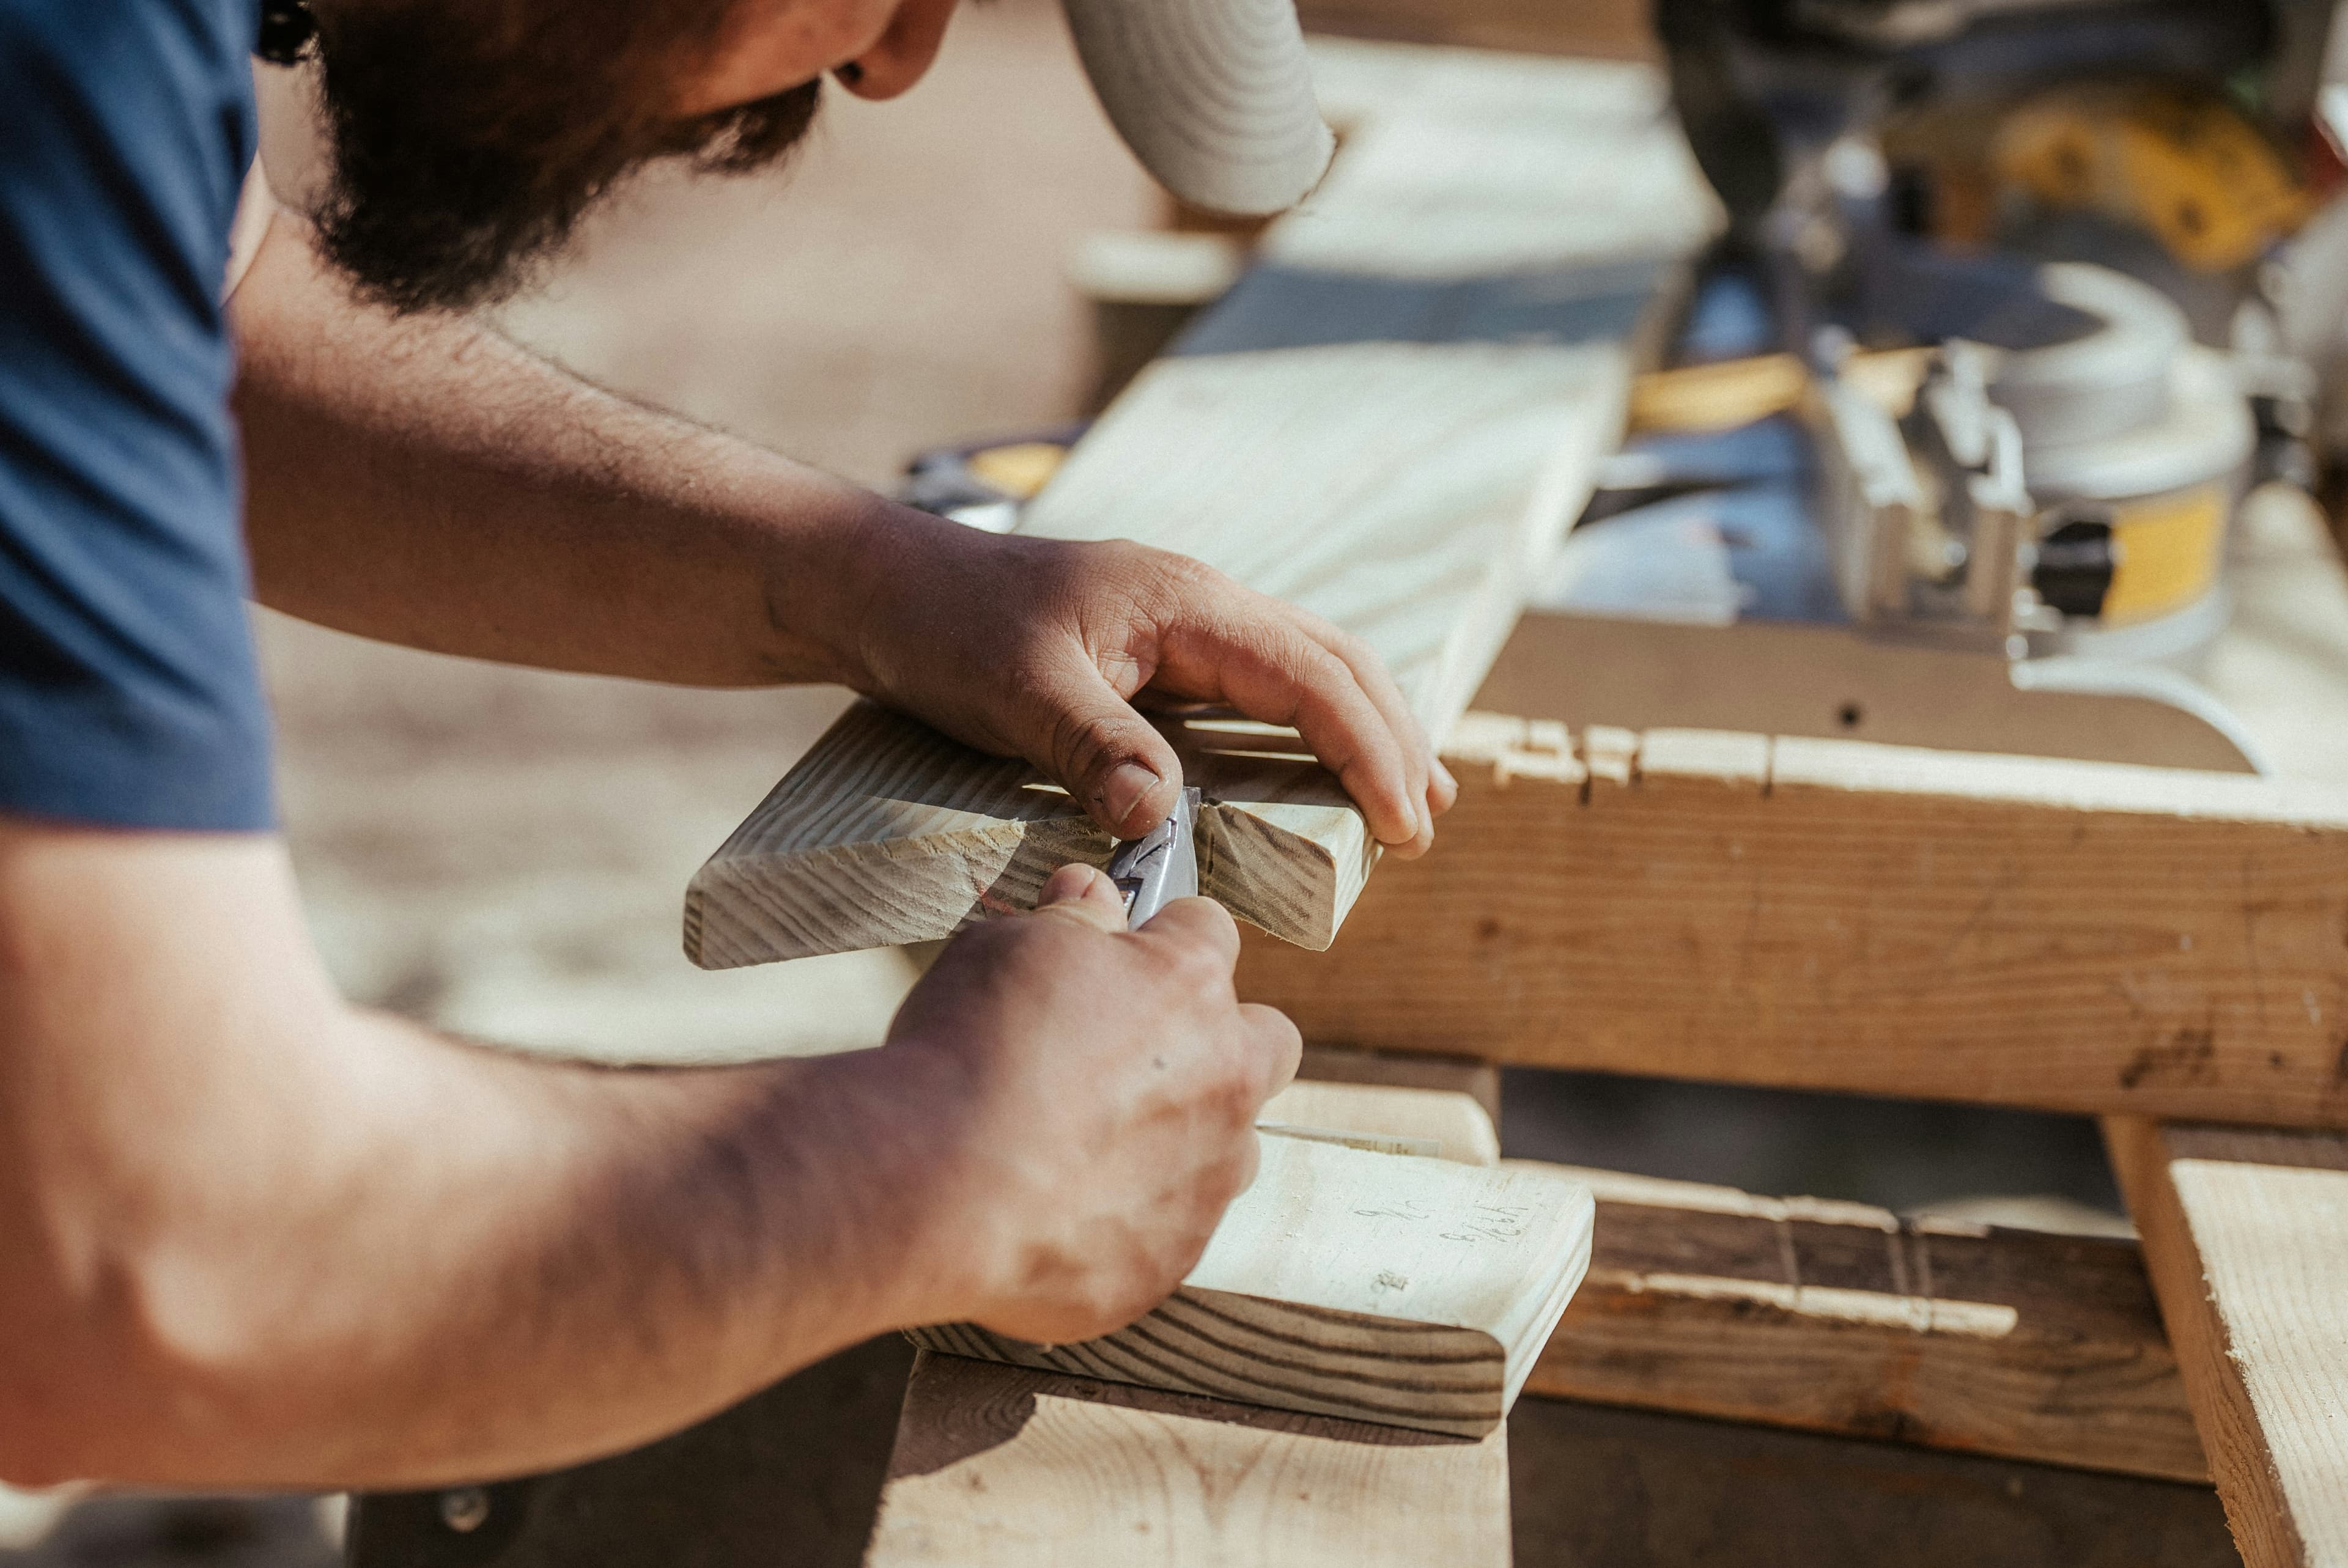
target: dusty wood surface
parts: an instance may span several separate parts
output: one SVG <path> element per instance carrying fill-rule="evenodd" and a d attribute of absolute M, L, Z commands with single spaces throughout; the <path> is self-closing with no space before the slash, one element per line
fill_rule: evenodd
<path fill-rule="evenodd" d="M 1361 1047 L 1438 1051 L 1522 1063 L 2090 1112 L 2135 1112 L 2301 1125 L 2348 1124 L 2348 792 L 2247 777 L 1688 732 L 1589 732 L 1578 746 L 1561 727 L 1471 716 L 1447 746 L 1463 789 L 1434 855 L 1385 870 L 1330 954 L 1312 959 L 1251 940 L 1240 966 L 1241 995 L 1283 1007 L 1311 1039 Z"/>
<path fill-rule="evenodd" d="M 2207 1481 L 2207 1466 L 2136 1244 L 2123 1239 L 2055 1235 L 1927 1219 L 1904 1221 L 1883 1210 L 1850 1203 L 1754 1197 L 1730 1189 L 1577 1170 L 1599 1198 L 1592 1266 L 1527 1384 L 1529 1393 L 1832 1432 L 2185 1481 Z"/>
<path fill-rule="evenodd" d="M 2336 1568 L 2348 1563 L 2348 1137 L 2157 1123 L 2133 1117 L 2106 1122 L 2106 1136 L 2144 1241 L 2147 1258 L 2237 1542 L 2250 1568 Z"/>
<path fill-rule="evenodd" d="M 1134 1325 L 1097 1339 L 1050 1348 L 1006 1337 L 970 1324 L 919 1328 L 911 1337 L 928 1349 L 1283 1409 L 1477 1438 L 1498 1427 L 1581 1277 L 1589 1257 L 1591 1204 L 1586 1189 L 1545 1166 L 1478 1167 L 1446 1159 L 1377 1153 L 1292 1137 L 1264 1135 L 1258 1177 L 1225 1214 L 1205 1254 L 1173 1296 Z"/>
<path fill-rule="evenodd" d="M 868 1563 L 870 1568 L 932 1563 L 963 1568 L 1179 1564 L 1186 1568 L 1365 1568 L 1375 1564 L 1503 1565 L 1509 1560 L 1506 1429 L 1476 1441 L 1242 1406 L 923 1352 L 914 1367 Z"/>

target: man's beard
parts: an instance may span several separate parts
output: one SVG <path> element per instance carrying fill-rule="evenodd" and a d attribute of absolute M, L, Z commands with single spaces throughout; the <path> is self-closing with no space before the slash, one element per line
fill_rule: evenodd
<path fill-rule="evenodd" d="M 598 199 L 647 162 L 675 157 L 708 171 L 736 174 L 771 165 L 806 136 L 819 100 L 820 78 L 744 107 L 683 120 L 667 111 L 682 71 L 706 58 L 726 5 L 703 0 L 365 0 L 320 9 L 322 87 L 335 168 L 317 217 L 324 251 L 363 296 L 402 312 L 479 306 L 509 297 L 564 251 L 581 219 Z"/>

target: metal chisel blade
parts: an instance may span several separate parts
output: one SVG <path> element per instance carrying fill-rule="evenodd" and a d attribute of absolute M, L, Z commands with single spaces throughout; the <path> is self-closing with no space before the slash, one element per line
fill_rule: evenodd
<path fill-rule="evenodd" d="M 1169 816 L 1148 835 L 1119 844 L 1107 865 L 1107 873 L 1124 898 L 1130 928 L 1139 928 L 1170 900 L 1199 893 L 1196 835 L 1197 815 L 1202 803 L 1201 790 L 1194 787 L 1182 790 Z"/>

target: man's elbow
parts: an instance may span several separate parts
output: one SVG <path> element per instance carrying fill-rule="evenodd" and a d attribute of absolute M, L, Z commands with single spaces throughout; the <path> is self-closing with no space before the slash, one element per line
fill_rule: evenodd
<path fill-rule="evenodd" d="M 11 1246 L 6 1277 L 0 1281 L 0 1483 L 32 1489 L 84 1480 L 169 1483 L 201 1481 L 236 1445 L 265 1354 L 254 1325 L 205 1307 L 221 1299 L 227 1284 L 193 1281 L 170 1260 L 101 1242 L 75 1247 Z"/>

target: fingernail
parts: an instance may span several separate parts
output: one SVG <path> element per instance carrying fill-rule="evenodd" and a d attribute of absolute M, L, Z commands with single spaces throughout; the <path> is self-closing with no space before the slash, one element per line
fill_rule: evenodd
<path fill-rule="evenodd" d="M 1446 787 L 1456 792 L 1457 788 L 1457 782 L 1455 776 L 1444 764 L 1437 760 L 1434 763 L 1435 773 Z"/>
<path fill-rule="evenodd" d="M 1103 803 L 1111 822 L 1122 828 L 1137 807 L 1161 781 L 1156 773 L 1138 763 L 1128 762 L 1117 764 L 1109 774 L 1103 790 Z"/>
<path fill-rule="evenodd" d="M 1048 907 L 1058 904 L 1079 901 L 1090 891 L 1095 873 L 1094 868 L 1077 862 L 1059 868 L 1048 878 L 1038 898 L 1037 907 Z"/>

